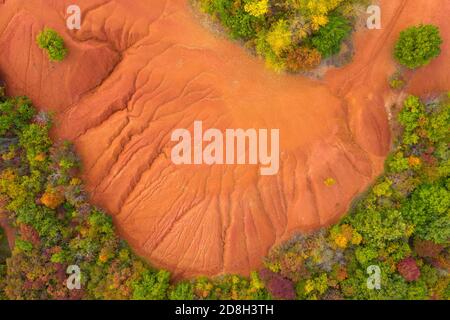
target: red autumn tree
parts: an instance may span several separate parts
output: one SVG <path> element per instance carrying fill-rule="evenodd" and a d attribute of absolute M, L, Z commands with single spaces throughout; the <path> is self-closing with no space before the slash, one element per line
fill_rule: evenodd
<path fill-rule="evenodd" d="M 273 297 L 278 299 L 293 300 L 296 298 L 294 283 L 278 274 L 266 269 L 263 269 L 260 273 L 261 279 L 266 283 L 266 287 L 269 292 Z"/>
<path fill-rule="evenodd" d="M 437 244 L 432 241 L 417 239 L 415 239 L 414 244 L 414 249 L 417 254 L 419 257 L 428 258 L 437 258 L 444 248 L 444 246 Z"/>
<path fill-rule="evenodd" d="M 400 274 L 406 281 L 410 282 L 418 280 L 420 276 L 420 270 L 417 264 L 415 259 L 411 257 L 408 257 L 399 262 L 397 266 L 397 269 Z"/>

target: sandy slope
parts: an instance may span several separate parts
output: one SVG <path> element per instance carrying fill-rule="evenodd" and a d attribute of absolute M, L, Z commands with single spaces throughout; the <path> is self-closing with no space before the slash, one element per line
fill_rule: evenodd
<path fill-rule="evenodd" d="M 379 31 L 361 31 L 355 37 L 357 52 L 354 62 L 343 69 L 331 70 L 322 82 L 295 76 L 277 75 L 264 69 L 263 62 L 250 56 L 234 43 L 216 37 L 197 23 L 190 12 L 186 0 L 88 0 L 78 1 L 84 13 L 83 29 L 77 32 L 65 30 L 65 6 L 74 2 L 63 0 L 0 0 L 0 71 L 12 94 L 27 94 L 41 109 L 57 111 L 57 123 L 54 137 L 74 140 L 84 163 L 85 177 L 93 201 L 112 213 L 121 234 L 142 255 L 158 266 L 168 268 L 178 276 L 209 275 L 233 272 L 245 273 L 260 266 L 262 258 L 273 245 L 285 240 L 296 232 L 313 230 L 334 222 L 345 213 L 352 199 L 369 185 L 382 170 L 383 160 L 389 149 L 390 141 L 386 109 L 392 97 L 385 78 L 396 69 L 391 57 L 392 46 L 402 28 L 421 22 L 433 22 L 441 27 L 446 40 L 442 56 L 427 67 L 411 75 L 411 88 L 414 93 L 437 92 L 449 88 L 450 26 L 445 12 L 450 12 L 450 2 L 446 0 L 382 0 L 384 29 Z M 170 134 L 174 128 L 191 128 L 194 120 L 203 120 L 204 127 L 224 128 L 281 128 L 281 169 L 277 176 L 261 177 L 257 166 L 174 166 L 170 160 Z M 71 53 L 62 64 L 50 63 L 34 43 L 35 36 L 44 25 L 56 28 L 66 39 Z M 331 177 L 338 183 L 331 187 L 325 186 L 324 180 Z"/>

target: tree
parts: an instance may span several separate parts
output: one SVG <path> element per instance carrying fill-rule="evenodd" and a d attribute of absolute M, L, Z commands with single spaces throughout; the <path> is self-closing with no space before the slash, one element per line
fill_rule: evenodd
<path fill-rule="evenodd" d="M 19 142 L 22 147 L 26 150 L 26 154 L 29 162 L 31 166 L 40 166 L 42 162 L 42 158 L 41 156 L 46 154 L 49 150 L 52 143 L 49 136 L 49 126 L 41 126 L 33 123 L 25 127 L 19 135 Z"/>
<path fill-rule="evenodd" d="M 437 244 L 432 241 L 419 239 L 420 238 L 416 238 L 415 240 L 414 238 L 414 250 L 419 257 L 428 258 L 437 258 L 444 248 L 444 246 L 442 245 Z"/>
<path fill-rule="evenodd" d="M 272 296 L 279 299 L 285 299 L 292 300 L 296 298 L 294 283 L 288 279 L 284 278 L 278 274 L 271 271 L 267 269 L 260 270 L 260 277 L 266 284 L 267 289 Z"/>
<path fill-rule="evenodd" d="M 199 3 L 201 9 L 220 22 L 232 39 L 244 40 L 246 48 L 255 49 L 258 54 L 264 58 L 268 67 L 277 72 L 288 70 L 294 72 L 308 70 L 317 67 L 321 59 L 317 53 L 303 47 L 313 47 L 319 51 L 321 56 L 326 58 L 340 51 L 342 41 L 347 37 L 351 30 L 353 21 L 352 16 L 356 16 L 358 4 L 364 0 L 193 0 Z"/>
<path fill-rule="evenodd" d="M 174 286 L 170 291 L 168 296 L 170 300 L 193 300 L 194 298 L 193 285 L 189 282 L 181 282 Z"/>
<path fill-rule="evenodd" d="M 398 271 L 406 281 L 410 282 L 418 280 L 420 276 L 420 270 L 417 265 L 416 261 L 413 258 L 409 257 L 404 259 L 398 263 L 397 268 Z"/>
<path fill-rule="evenodd" d="M 433 59 L 439 56 L 441 49 L 440 47 L 443 41 L 440 35 L 438 27 L 431 25 L 421 25 L 417 26 L 414 26 L 401 32 L 400 37 L 395 46 L 394 55 L 399 63 L 411 69 L 414 69 L 428 64 Z"/>
<path fill-rule="evenodd" d="M 203 1 L 203 9 L 207 12 L 217 17 L 222 24 L 227 28 L 232 39 L 242 39 L 247 40 L 256 36 L 256 31 L 255 26 L 259 18 L 246 11 L 241 2 L 237 2 L 233 0 L 212 0 L 208 1 Z"/>
<path fill-rule="evenodd" d="M 68 52 L 67 48 L 65 46 L 63 38 L 54 30 L 49 28 L 45 28 L 36 38 L 37 43 L 40 48 L 46 50 L 49 58 L 52 61 L 62 61 L 66 56 Z"/>
<path fill-rule="evenodd" d="M 301 48 L 296 48 L 290 51 L 287 56 L 286 63 L 288 70 L 293 72 L 306 71 L 313 69 L 319 65 L 321 61 L 321 54 L 317 49 L 305 47 L 299 47 Z"/>
<path fill-rule="evenodd" d="M 450 238 L 450 216 L 449 212 L 450 204 L 450 193 L 444 181 L 438 181 L 432 184 L 423 184 L 413 192 L 409 201 L 402 207 L 402 216 L 415 226 L 415 233 L 424 240 L 430 240 L 438 244 L 445 244 Z"/>
<path fill-rule="evenodd" d="M 269 9 L 269 5 L 268 0 L 254 0 L 250 2 L 246 4 L 245 4 L 244 8 L 246 12 L 251 14 L 253 16 L 258 17 L 263 16 L 267 13 Z"/>
<path fill-rule="evenodd" d="M 60 190 L 52 188 L 47 188 L 46 192 L 42 195 L 41 200 L 42 203 L 47 207 L 51 209 L 55 209 L 63 203 L 65 199 L 63 194 Z"/>
<path fill-rule="evenodd" d="M 342 42 L 349 36 L 352 29 L 348 20 L 343 17 L 338 15 L 330 16 L 328 23 L 320 28 L 316 34 L 311 38 L 311 42 L 314 47 L 321 53 L 322 57 L 326 58 L 338 53 L 340 51 Z"/>
<path fill-rule="evenodd" d="M 12 98 L 0 103 L 0 134 L 1 136 L 5 135 L 9 133 L 16 133 L 28 124 L 35 114 L 35 110 L 31 106 L 30 102 L 27 98 L 23 97 L 19 97 L 17 98 Z"/>
<path fill-rule="evenodd" d="M 419 141 L 419 136 L 417 135 L 416 130 L 420 124 L 419 120 L 425 116 L 425 108 L 424 104 L 420 100 L 420 99 L 414 96 L 410 96 L 406 99 L 405 99 L 403 108 L 399 114 L 398 119 L 399 123 L 403 126 L 404 130 L 403 143 L 409 145 L 415 144 Z"/>
<path fill-rule="evenodd" d="M 292 34 L 291 33 L 288 22 L 282 19 L 276 22 L 270 31 L 267 35 L 267 41 L 274 53 L 279 57 L 291 44 L 291 38 Z"/>
<path fill-rule="evenodd" d="M 166 299 L 167 295 L 167 290 L 169 287 L 170 274 L 166 271 L 162 270 L 158 271 L 154 271 L 146 270 L 142 275 L 141 279 L 137 281 L 134 281 L 132 285 L 133 289 L 133 299 L 138 300 L 161 300 Z"/>

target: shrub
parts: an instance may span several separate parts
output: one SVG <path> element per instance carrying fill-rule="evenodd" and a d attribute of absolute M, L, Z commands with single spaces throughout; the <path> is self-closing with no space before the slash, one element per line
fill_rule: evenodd
<path fill-rule="evenodd" d="M 62 61 L 66 56 L 68 51 L 65 46 L 63 38 L 54 30 L 49 28 L 45 28 L 37 37 L 37 43 L 40 48 L 46 50 L 49 58 L 52 61 Z"/>
<path fill-rule="evenodd" d="M 439 30 L 436 26 L 430 25 L 421 25 L 417 26 L 414 26 L 401 32 L 400 37 L 395 46 L 394 55 L 399 63 L 411 69 L 426 65 L 434 58 L 438 57 L 441 51 L 440 47 L 443 41 L 440 35 Z"/>
<path fill-rule="evenodd" d="M 400 90 L 404 88 L 406 85 L 406 83 L 401 73 L 399 72 L 395 72 L 389 79 L 389 85 L 391 88 L 392 89 L 396 90 Z"/>

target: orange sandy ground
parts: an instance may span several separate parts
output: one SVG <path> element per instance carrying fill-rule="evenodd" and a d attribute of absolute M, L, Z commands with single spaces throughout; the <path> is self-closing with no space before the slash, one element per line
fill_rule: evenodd
<path fill-rule="evenodd" d="M 353 63 L 343 68 L 330 70 L 322 81 L 297 76 L 279 75 L 265 69 L 263 61 L 251 56 L 236 44 L 214 35 L 196 21 L 186 0 L 77 0 L 83 12 L 83 28 L 76 32 L 65 29 L 65 9 L 74 0 L 0 0 L 0 77 L 7 81 L 10 95 L 28 95 L 40 109 L 56 111 L 57 123 L 54 138 L 73 140 L 84 163 L 84 177 L 93 201 L 111 213 L 121 234 L 137 252 L 157 266 L 169 269 L 179 277 L 233 273 L 245 274 L 260 266 L 269 249 L 300 231 L 311 231 L 335 222 L 346 212 L 352 199 L 361 192 L 382 172 L 384 159 L 390 148 L 389 109 L 398 97 L 388 88 L 387 77 L 396 70 L 391 51 L 401 29 L 417 23 L 433 23 L 439 26 L 445 39 L 442 55 L 428 66 L 408 75 L 410 81 L 409 92 L 435 94 L 450 88 L 450 25 L 449 20 L 450 4 L 448 0 L 382 0 L 383 30 L 361 30 L 354 37 L 356 52 Z M 170 160 L 170 133 L 177 128 L 192 128 L 194 120 L 203 120 L 204 128 L 281 128 L 281 167 L 278 175 L 261 177 L 257 166 L 174 166 Z M 35 37 L 45 25 L 55 29 L 65 38 L 70 54 L 63 63 L 51 63 L 35 43 Z M 338 183 L 326 187 L 324 180 L 331 177 Z"/>

